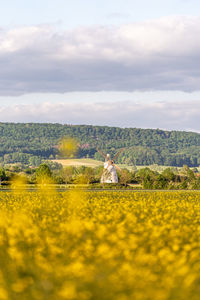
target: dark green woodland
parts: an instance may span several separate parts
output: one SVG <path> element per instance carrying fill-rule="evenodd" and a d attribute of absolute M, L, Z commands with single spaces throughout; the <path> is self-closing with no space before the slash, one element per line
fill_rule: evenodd
<path fill-rule="evenodd" d="M 36 166 L 40 164 L 43 159 L 51 159 L 59 157 L 58 147 L 57 146 L 60 140 L 64 137 L 72 137 L 77 139 L 79 146 L 79 150 L 77 154 L 77 158 L 88 157 L 103 160 L 96 149 L 99 148 L 106 153 L 113 155 L 121 148 L 125 148 L 124 152 L 118 156 L 117 162 L 130 165 L 150 165 L 154 164 L 170 166 L 180 166 L 187 165 L 191 167 L 195 167 L 200 165 L 200 134 L 191 132 L 154 130 L 152 129 L 124 128 L 101 126 L 75 125 L 47 124 L 43 124 L 29 123 L 25 124 L 21 123 L 0 123 L 0 164 L 7 164 L 20 162 L 23 164 Z"/>

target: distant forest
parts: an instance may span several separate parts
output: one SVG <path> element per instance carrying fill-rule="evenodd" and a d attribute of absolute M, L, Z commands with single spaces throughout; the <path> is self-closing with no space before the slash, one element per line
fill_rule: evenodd
<path fill-rule="evenodd" d="M 124 152 L 119 155 L 117 162 L 122 164 L 135 165 L 150 165 L 154 164 L 170 166 L 180 166 L 187 165 L 191 167 L 195 167 L 200 165 L 200 134 L 196 133 L 179 131 L 165 131 L 157 129 L 120 128 L 116 127 L 99 126 L 77 125 L 45 124 L 27 123 L 28 124 L 18 123 L 0 123 L 0 164 L 7 164 L 20 162 L 25 165 L 37 166 L 45 159 L 51 159 L 59 157 L 57 146 L 61 138 L 66 136 L 76 138 L 79 144 L 79 150 L 77 154 L 77 158 L 87 157 L 102 160 L 102 158 L 97 151 L 97 146 L 106 153 L 110 153 L 113 157 L 120 148 L 125 148 Z"/>

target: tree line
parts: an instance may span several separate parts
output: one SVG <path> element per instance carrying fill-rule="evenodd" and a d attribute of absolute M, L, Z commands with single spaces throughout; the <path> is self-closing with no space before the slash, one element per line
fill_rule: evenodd
<path fill-rule="evenodd" d="M 86 184 L 100 188 L 109 186 L 105 184 L 100 184 L 100 180 L 102 175 L 103 170 L 102 166 L 94 168 L 82 166 L 80 167 L 75 167 L 71 166 L 65 167 L 55 162 L 48 161 L 39 165 L 39 167 L 22 169 L 20 166 L 11 166 L 6 168 L 0 167 L 0 178 L 1 184 L 10 184 L 18 178 L 24 183 L 31 184 Z M 147 167 L 133 170 L 123 169 L 118 173 L 119 181 L 118 188 L 127 186 L 135 188 L 152 189 L 200 189 L 200 175 L 197 168 L 192 169 L 185 165 L 181 168 L 167 168 L 160 172 L 151 169 Z M 110 188 L 115 187 L 111 183 Z"/>
<path fill-rule="evenodd" d="M 187 165 L 190 167 L 195 167 L 200 165 L 200 134 L 191 132 L 175 131 L 167 131 L 156 129 L 124 128 L 101 126 L 77 125 L 46 124 L 27 123 L 0 123 L 0 164 L 6 164 L 21 163 L 25 165 L 39 166 L 44 159 L 50 159 L 59 158 L 59 154 L 57 146 L 59 142 L 63 137 L 68 136 L 77 139 L 79 146 L 77 154 L 77 158 L 88 157 L 103 160 L 97 151 L 97 147 L 113 156 L 119 149 L 124 148 L 125 150 L 118 158 L 117 162 L 122 164 L 135 165 L 150 165 L 155 164 L 169 166 L 180 166 Z"/>

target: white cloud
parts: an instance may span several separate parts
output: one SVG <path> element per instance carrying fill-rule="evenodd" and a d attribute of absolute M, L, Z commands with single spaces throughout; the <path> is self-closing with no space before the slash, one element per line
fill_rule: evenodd
<path fill-rule="evenodd" d="M 0 95 L 18 95 L 28 93 L 52 92 L 59 93 L 74 91 L 111 91 L 162 90 L 196 91 L 200 89 L 200 70 L 199 66 L 200 56 L 200 17 L 193 17 L 178 16 L 174 17 L 164 17 L 160 19 L 137 23 L 122 25 L 118 27 L 105 27 L 101 26 L 89 27 L 80 27 L 72 30 L 56 31 L 52 26 L 34 26 L 0 30 Z"/>
<path fill-rule="evenodd" d="M 51 103 L 47 102 L 39 105 L 30 104 L 22 105 L 16 105 L 0 107 L 1 122 L 10 122 L 11 120 L 14 122 L 47 122 L 73 124 L 84 124 L 101 125 L 127 127 L 156 128 L 160 128 L 170 130 L 185 130 L 200 131 L 199 110 L 200 112 L 200 101 L 181 101 L 176 103 L 170 102 L 161 102 L 147 103 L 134 101 L 119 102 L 105 103 L 107 102 L 91 103 L 92 102 L 84 103 L 73 102 L 71 103 Z"/>

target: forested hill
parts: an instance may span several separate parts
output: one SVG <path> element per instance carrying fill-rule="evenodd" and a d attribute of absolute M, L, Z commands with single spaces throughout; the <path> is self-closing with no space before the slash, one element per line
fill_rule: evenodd
<path fill-rule="evenodd" d="M 5 123 L 0 123 L 0 163 L 12 163 L 19 162 L 29 165 L 38 165 L 42 159 L 55 158 L 59 154 L 56 146 L 61 138 L 65 136 L 76 137 L 80 145 L 78 157 L 89 157 L 99 159 L 101 158 L 96 149 L 98 147 L 105 152 L 114 155 L 120 148 L 125 147 L 125 151 L 118 156 L 118 163 L 125 163 L 131 165 L 148 165 L 153 164 L 177 166 L 181 166 L 186 163 L 189 166 L 200 166 L 200 134 L 196 133 L 175 131 L 166 131 L 149 129 L 123 128 L 100 126 L 74 125 L 48 124 L 43 124 L 29 123 L 25 124 Z"/>

